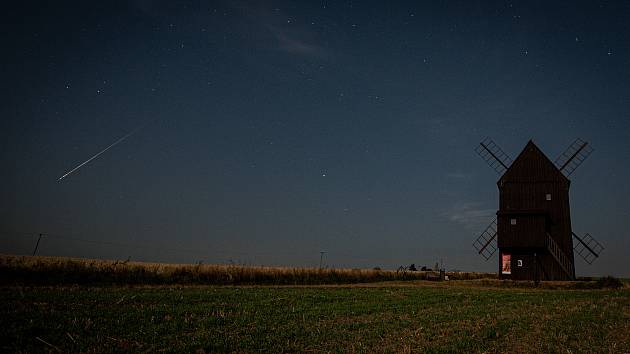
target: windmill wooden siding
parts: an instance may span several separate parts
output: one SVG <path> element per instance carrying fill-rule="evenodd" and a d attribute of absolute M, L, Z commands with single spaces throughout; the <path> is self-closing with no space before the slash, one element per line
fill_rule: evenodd
<path fill-rule="evenodd" d="M 509 254 L 511 259 L 511 274 L 502 274 L 500 260 L 499 273 L 502 278 L 525 280 L 541 279 L 552 280 L 562 280 L 571 279 L 575 277 L 569 201 L 569 190 L 570 182 L 531 140 L 497 183 L 500 194 L 499 209 L 497 213 L 497 242 L 499 250 L 499 259 L 502 260 L 504 254 Z M 551 237 L 569 261 L 565 271 L 548 247 L 547 237 Z"/>

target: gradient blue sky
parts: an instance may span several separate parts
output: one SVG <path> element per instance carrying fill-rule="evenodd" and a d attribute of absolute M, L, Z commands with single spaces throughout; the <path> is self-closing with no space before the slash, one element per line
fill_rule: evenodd
<path fill-rule="evenodd" d="M 486 262 L 470 246 L 493 217 L 498 204 L 497 175 L 473 152 L 477 143 L 489 135 L 513 158 L 531 138 L 553 160 L 577 137 L 588 140 L 596 151 L 571 177 L 572 222 L 576 234 L 591 233 L 607 248 L 591 267 L 577 260 L 577 275 L 606 274 L 629 277 L 630 123 L 630 6 L 628 2 L 436 1 L 418 2 L 148 1 L 34 2 L 8 5 L 2 16 L 2 97 L 0 129 L 0 253 L 30 254 L 39 232 L 57 236 L 44 237 L 39 254 L 155 261 L 317 266 L 323 249 L 327 266 L 394 268 L 402 264 L 432 265 L 442 258 L 447 269 L 496 271 L 496 259 Z M 139 126 L 139 131 L 61 181 L 57 178 Z"/>

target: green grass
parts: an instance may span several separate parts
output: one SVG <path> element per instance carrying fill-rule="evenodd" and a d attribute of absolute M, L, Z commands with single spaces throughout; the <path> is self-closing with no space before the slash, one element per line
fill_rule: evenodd
<path fill-rule="evenodd" d="M 610 290 L 579 290 L 488 287 L 465 281 L 438 283 L 415 281 L 360 286 L 278 287 L 6 287 L 0 288 L 0 349 L 4 352 L 32 351 L 97 352 L 145 351 L 192 352 L 511 352 L 606 352 L 617 353 L 630 352 L 630 289 Z"/>

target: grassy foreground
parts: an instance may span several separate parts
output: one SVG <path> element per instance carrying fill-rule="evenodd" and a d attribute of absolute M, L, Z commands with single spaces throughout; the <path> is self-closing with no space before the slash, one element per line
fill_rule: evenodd
<path fill-rule="evenodd" d="M 265 352 L 572 352 L 630 352 L 630 289 L 610 290 L 553 290 L 489 287 L 465 281 L 436 283 L 420 281 L 363 285 L 292 287 L 102 287 L 0 287 L 0 348 L 2 352 L 35 351 L 94 352 Z"/>

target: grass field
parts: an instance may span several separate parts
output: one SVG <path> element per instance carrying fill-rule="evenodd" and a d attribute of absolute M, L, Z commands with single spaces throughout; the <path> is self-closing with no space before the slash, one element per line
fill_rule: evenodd
<path fill-rule="evenodd" d="M 606 278 L 591 281 L 527 283 L 484 278 L 483 273 L 451 273 L 451 278 L 468 279 L 440 282 L 421 280 L 432 273 L 415 272 L 404 274 L 386 270 L 324 269 L 161 264 L 38 257 L 0 256 L 0 352 L 3 352 L 271 352 L 630 352 L 630 287 Z M 594 289 L 612 285 L 623 286 L 619 289 Z"/>
<path fill-rule="evenodd" d="M 618 353 L 630 352 L 630 289 L 610 290 L 546 290 L 481 286 L 475 281 L 440 282 L 410 281 L 337 286 L 247 287 L 194 286 L 186 287 L 0 287 L 0 339 L 2 352 L 34 351 L 93 352 L 131 351 L 136 352 L 360 352 L 602 352 Z"/>

